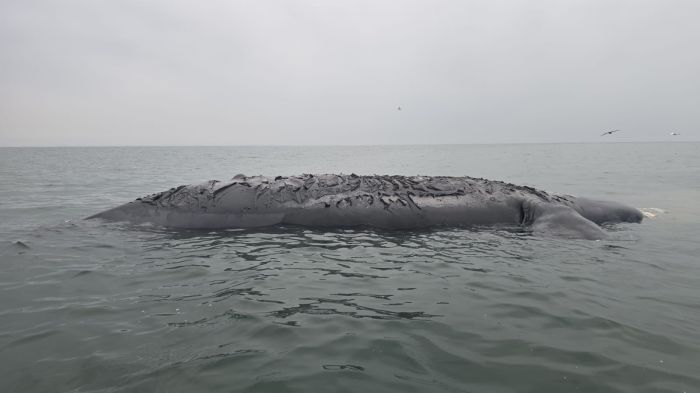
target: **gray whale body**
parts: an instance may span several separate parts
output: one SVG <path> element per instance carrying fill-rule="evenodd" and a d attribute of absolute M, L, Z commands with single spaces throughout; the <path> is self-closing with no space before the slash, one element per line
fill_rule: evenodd
<path fill-rule="evenodd" d="M 534 231 L 568 237 L 592 239 L 606 238 L 606 234 L 599 225 L 604 223 L 641 222 L 643 216 L 639 210 L 619 203 L 593 200 L 565 195 L 555 195 L 534 188 L 478 178 L 433 176 L 368 176 L 324 174 L 283 177 L 248 176 L 238 175 L 227 182 L 213 180 L 201 184 L 182 186 L 147 196 L 89 217 L 136 223 L 148 223 L 171 228 L 192 228 L 213 229 L 236 228 L 256 228 L 279 225 L 297 225 L 313 227 L 342 227 L 365 226 L 387 229 L 411 229 L 438 226 L 456 226 L 501 224 L 527 226 Z"/>

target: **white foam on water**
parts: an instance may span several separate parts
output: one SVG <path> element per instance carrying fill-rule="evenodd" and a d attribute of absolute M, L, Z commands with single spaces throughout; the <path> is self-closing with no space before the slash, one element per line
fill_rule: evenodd
<path fill-rule="evenodd" d="M 651 207 L 652 208 L 641 208 L 639 209 L 646 218 L 651 218 L 651 219 L 655 218 L 659 215 L 661 214 L 665 214 L 667 212 L 664 210 L 659 208 L 655 208 Z"/>

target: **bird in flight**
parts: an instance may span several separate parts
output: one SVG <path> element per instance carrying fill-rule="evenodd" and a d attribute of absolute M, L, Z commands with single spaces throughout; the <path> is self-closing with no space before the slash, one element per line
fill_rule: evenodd
<path fill-rule="evenodd" d="M 403 109 L 399 106 L 398 105 L 397 110 L 401 111 Z"/>
<path fill-rule="evenodd" d="M 671 132 L 670 135 L 673 136 L 677 136 L 682 134 L 675 132 Z"/>
<path fill-rule="evenodd" d="M 603 134 L 600 135 L 603 136 L 610 134 L 614 134 L 613 133 L 621 131 L 622 130 L 616 129 L 614 130 L 608 131 L 603 133 Z"/>

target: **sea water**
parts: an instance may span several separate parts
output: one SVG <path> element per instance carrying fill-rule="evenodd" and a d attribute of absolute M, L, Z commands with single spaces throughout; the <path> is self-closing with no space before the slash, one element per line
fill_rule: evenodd
<path fill-rule="evenodd" d="M 0 148 L 0 392 L 395 392 L 696 392 L 700 385 L 700 143 L 615 143 L 427 146 L 282 147 L 130 147 Z M 609 225 L 610 240 L 595 241 L 552 238 L 496 227 L 392 231 L 357 229 L 272 228 L 252 231 L 179 231 L 82 219 L 89 215 L 151 193 L 211 179 L 226 180 L 237 174 L 274 176 L 313 173 L 440 175 L 483 177 L 536 187 L 552 192 L 619 201 L 642 209 L 647 217 L 642 224 Z"/>

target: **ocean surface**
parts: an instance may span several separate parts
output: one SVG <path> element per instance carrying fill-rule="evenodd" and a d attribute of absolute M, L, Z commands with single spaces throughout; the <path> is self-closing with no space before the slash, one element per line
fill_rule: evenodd
<path fill-rule="evenodd" d="M 0 148 L 0 392 L 699 392 L 700 380 L 700 143 L 614 143 L 600 144 L 459 145 L 453 146 Z M 594 241 L 539 237 L 523 231 L 493 227 L 397 231 L 274 228 L 252 231 L 178 231 L 82 218 L 139 197 L 176 186 L 243 174 L 285 175 L 338 172 L 364 174 L 446 175 L 482 177 L 538 187 L 547 191 L 619 201 L 638 207 L 649 215 L 642 224 L 609 225 L 610 240 Z"/>

